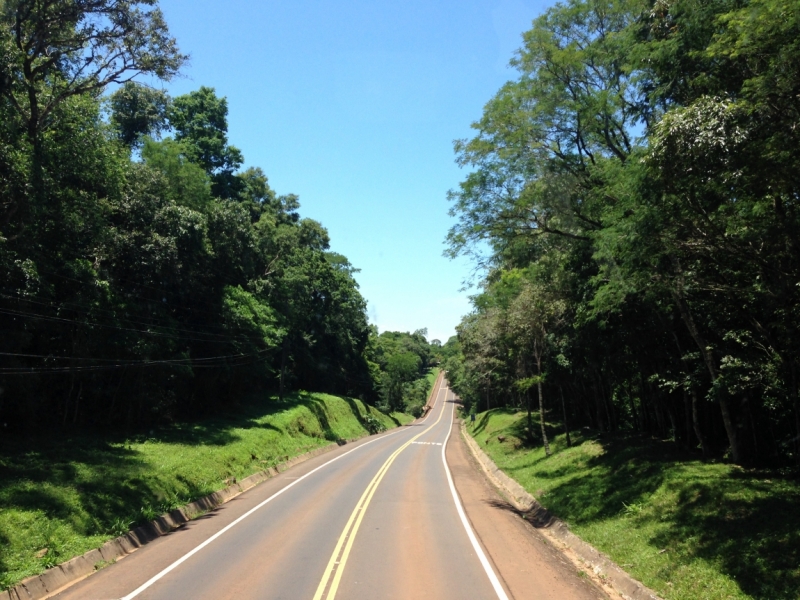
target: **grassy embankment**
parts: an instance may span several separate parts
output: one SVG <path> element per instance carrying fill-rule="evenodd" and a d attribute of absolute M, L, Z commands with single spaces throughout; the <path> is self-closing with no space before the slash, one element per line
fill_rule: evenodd
<path fill-rule="evenodd" d="M 439 373 L 441 369 L 438 367 L 430 368 L 426 377 L 428 384 L 428 395 L 429 399 Z"/>
<path fill-rule="evenodd" d="M 232 477 L 239 479 L 336 440 L 366 436 L 373 418 L 388 429 L 413 419 L 401 413 L 388 416 L 358 401 L 321 394 L 299 393 L 280 403 L 274 399 L 249 403 L 236 412 L 195 423 L 170 425 L 138 436 L 83 434 L 65 438 L 51 435 L 0 438 L 0 590 L 30 576 L 96 547 L 134 526 L 226 486 Z"/>
<path fill-rule="evenodd" d="M 704 462 L 682 452 L 672 442 L 660 442 L 636 436 L 599 436 L 584 432 L 573 433 L 573 447 L 567 448 L 565 437 L 552 432 L 551 444 L 555 454 L 546 459 L 542 447 L 526 448 L 524 414 L 500 409 L 479 414 L 470 432 L 503 472 L 514 478 L 554 514 L 567 522 L 573 532 L 612 558 L 617 564 L 668 600 L 725 600 L 729 599 L 790 600 L 800 599 L 800 481 L 788 472 L 745 469 L 725 463 Z"/>

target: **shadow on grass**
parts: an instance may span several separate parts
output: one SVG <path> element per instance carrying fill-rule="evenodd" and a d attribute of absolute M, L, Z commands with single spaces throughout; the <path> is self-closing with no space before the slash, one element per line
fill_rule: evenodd
<path fill-rule="evenodd" d="M 800 587 L 800 484 L 777 472 L 747 472 L 693 460 L 670 443 L 651 440 L 632 435 L 617 435 L 596 440 L 605 449 L 601 455 L 549 469 L 547 459 L 541 458 L 522 467 L 508 469 L 509 476 L 534 465 L 538 479 L 558 479 L 575 474 L 569 481 L 551 488 L 542 501 L 553 514 L 575 525 L 589 525 L 620 516 L 624 511 L 630 524 L 654 532 L 648 542 L 655 551 L 671 552 L 670 569 L 676 569 L 697 557 L 705 559 L 736 581 L 744 593 L 758 600 L 797 600 Z M 677 499 L 674 505 L 653 507 L 648 505 L 657 490 Z M 668 580 L 671 573 L 665 572 L 662 576 Z"/>
<path fill-rule="evenodd" d="M 493 409 L 480 414 L 481 415 L 474 425 L 470 425 L 471 432 L 475 436 L 483 433 L 488 425 L 492 415 L 499 414 L 512 414 L 517 411 L 509 409 Z"/>
<path fill-rule="evenodd" d="M 319 423 L 314 423 L 313 435 L 339 442 L 324 401 L 311 394 L 296 393 L 285 398 L 252 397 L 229 412 L 195 422 L 173 424 L 137 432 L 91 431 L 69 434 L 56 430 L 30 436 L 0 436 L 0 584 L 9 585 L 45 566 L 44 559 L 33 558 L 40 548 L 30 549 L 30 539 L 40 538 L 52 530 L 63 546 L 73 543 L 80 536 L 115 536 L 173 509 L 225 486 L 219 478 L 199 483 L 181 475 L 167 474 L 163 478 L 140 446 L 154 442 L 192 446 L 224 446 L 241 440 L 240 430 L 260 428 L 285 435 L 298 419 L 284 425 L 287 431 L 263 421 L 265 417 L 299 406 L 305 406 Z M 349 408 L 363 427 L 367 416 L 354 400 L 348 400 Z M 59 562 L 72 556 L 48 553 L 46 560 Z M 49 541 L 42 545 L 53 549 Z M 257 468 L 265 468 L 260 460 Z"/>
<path fill-rule="evenodd" d="M 394 423 L 395 427 L 399 427 L 402 425 L 399 420 L 390 414 L 388 413 L 382 413 Z"/>
<path fill-rule="evenodd" d="M 361 426 L 368 430 L 368 428 L 365 419 L 365 415 L 362 414 L 358 406 L 355 401 L 351 398 L 347 397 L 343 397 L 350 409 L 352 413 L 356 418 Z"/>
<path fill-rule="evenodd" d="M 161 483 L 150 471 L 140 451 L 127 442 L 140 444 L 154 442 L 174 444 L 223 446 L 241 440 L 236 430 L 255 428 L 268 429 L 283 434 L 280 428 L 263 422 L 263 417 L 302 404 L 308 407 L 319 421 L 328 439 L 335 440 L 323 403 L 310 396 L 297 395 L 282 402 L 264 398 L 243 404 L 234 411 L 193 423 L 180 423 L 141 432 L 88 431 L 84 433 L 66 434 L 58 430 L 23 436 L 5 435 L 0 438 L 0 515 L 5 512 L 8 517 L 0 517 L 0 582 L 9 585 L 9 573 L 19 562 L 25 541 L 20 538 L 15 514 L 37 521 L 30 534 L 38 534 L 56 521 L 79 536 L 118 535 L 180 505 L 190 502 L 223 486 L 221 480 L 199 484 L 177 475 L 179 493 L 158 489 Z"/>
<path fill-rule="evenodd" d="M 733 577 L 744 592 L 760 600 L 785 599 L 797 600 L 800 587 L 800 488 L 763 489 L 765 476 L 754 477 L 738 473 L 731 477 L 703 481 L 697 480 L 688 482 L 680 488 L 677 510 L 669 517 L 670 529 L 653 537 L 652 544 L 664 548 L 676 547 L 683 540 L 695 536 L 694 553 L 721 565 L 722 570 Z"/>

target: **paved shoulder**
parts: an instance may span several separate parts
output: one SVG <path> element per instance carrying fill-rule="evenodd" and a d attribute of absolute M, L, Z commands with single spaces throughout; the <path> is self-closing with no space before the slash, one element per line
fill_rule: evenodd
<path fill-rule="evenodd" d="M 492 561 L 496 571 L 515 600 L 607 600 L 607 596 L 586 578 L 580 577 L 574 565 L 536 531 L 531 524 L 518 516 L 513 506 L 503 499 L 485 476 L 464 442 L 456 423 L 445 453 L 456 487 L 470 522 Z"/>

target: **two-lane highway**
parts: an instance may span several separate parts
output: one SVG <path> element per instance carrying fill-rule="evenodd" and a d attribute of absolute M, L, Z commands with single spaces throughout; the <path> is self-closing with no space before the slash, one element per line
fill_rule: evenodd
<path fill-rule="evenodd" d="M 220 598 L 254 599 L 363 600 L 379 598 L 502 599 L 511 597 L 560 598 L 598 598 L 596 591 L 582 583 L 527 592 L 527 579 L 520 579 L 517 560 L 510 560 L 513 576 L 509 580 L 492 560 L 492 550 L 484 548 L 465 511 L 447 461 L 448 438 L 453 446 L 455 401 L 442 377 L 434 390 L 435 404 L 426 419 L 312 459 L 251 490 L 205 516 L 160 539 L 56 596 L 61 600 L 157 600 Z M 505 513 L 479 519 L 491 539 L 510 516 Z M 562 581 L 569 568 L 555 565 L 553 556 L 548 556 L 536 567 L 554 569 L 553 581 Z M 494 510 L 482 500 L 472 501 L 473 511 Z M 473 486 L 464 489 L 470 498 L 482 492 Z M 514 549 L 515 556 L 528 552 Z"/>

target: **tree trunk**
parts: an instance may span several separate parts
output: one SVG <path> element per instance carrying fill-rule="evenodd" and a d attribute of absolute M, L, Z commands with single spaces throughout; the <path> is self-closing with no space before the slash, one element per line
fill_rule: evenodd
<path fill-rule="evenodd" d="M 633 420 L 634 429 L 638 431 L 642 431 L 642 428 L 636 408 L 635 402 L 632 394 L 630 382 L 626 381 L 625 387 L 629 402 L 632 416 Z"/>
<path fill-rule="evenodd" d="M 689 307 L 683 295 L 683 276 L 680 264 L 677 259 L 673 258 L 676 274 L 676 288 L 672 292 L 683 321 L 699 349 L 709 372 L 713 385 L 718 379 L 718 374 L 711 350 L 701 335 L 694 321 Z M 734 463 L 740 464 L 743 458 L 740 443 L 726 393 L 724 390 L 719 390 L 717 395 L 726 432 L 729 442 Z"/>
<path fill-rule="evenodd" d="M 527 416 L 527 428 L 529 444 L 530 442 L 532 445 L 534 440 L 532 430 L 533 429 L 532 422 L 532 414 L 530 392 L 528 389 L 525 393 L 526 408 Z"/>
<path fill-rule="evenodd" d="M 63 426 L 66 426 L 68 420 L 68 416 L 70 407 L 70 401 L 72 392 L 74 388 L 75 377 L 74 373 L 71 373 L 71 385 L 68 393 L 65 400 L 64 411 L 62 423 Z M 71 363 L 74 361 L 70 361 Z"/>
<path fill-rule="evenodd" d="M 543 402 L 542 380 L 541 363 L 541 359 L 537 356 L 537 364 L 538 378 L 537 382 L 539 403 L 539 411 L 541 431 L 546 456 L 551 456 L 551 451 L 545 429 Z"/>
<path fill-rule="evenodd" d="M 677 442 L 678 432 L 677 424 L 674 412 L 670 406 L 666 405 L 664 409 L 666 412 L 670 422 L 673 433 L 673 437 Z"/>
<path fill-rule="evenodd" d="M 567 446 L 571 448 L 571 440 L 567 414 L 566 405 L 562 387 L 563 386 L 559 385 L 559 389 L 562 402 L 563 415 Z"/>
<path fill-rule="evenodd" d="M 646 392 L 644 384 L 644 378 L 640 365 L 639 367 L 638 373 L 639 377 L 639 392 L 640 412 L 643 425 L 643 431 L 650 433 L 651 431 L 651 422 L 648 408 L 645 402 Z"/>
<path fill-rule="evenodd" d="M 74 412 L 72 422 L 74 426 L 78 421 L 79 414 L 80 408 L 80 402 L 82 394 L 82 383 L 83 382 L 79 383 L 79 388 L 78 393 L 76 398 Z"/>
<path fill-rule="evenodd" d="M 598 403 L 598 410 L 602 409 L 605 413 L 607 431 L 615 431 L 614 423 L 605 392 L 601 375 L 596 369 L 594 373 L 597 384 Z"/>
<path fill-rule="evenodd" d="M 684 407 L 685 444 L 687 448 L 691 449 L 692 428 L 691 407 L 691 401 L 688 393 L 685 387 L 682 388 Z"/>
<path fill-rule="evenodd" d="M 605 421 L 603 416 L 603 412 L 602 399 L 597 388 L 596 382 L 592 387 L 595 403 L 595 407 L 597 418 L 598 430 L 602 433 L 606 431 Z"/>
<path fill-rule="evenodd" d="M 120 380 L 115 390 L 108 412 L 108 418 L 109 422 L 113 422 L 114 418 L 114 414 L 120 389 L 125 378 L 127 371 L 127 366 L 123 368 Z"/>
<path fill-rule="evenodd" d="M 281 402 L 284 400 L 285 390 L 285 372 L 286 368 L 287 352 L 286 345 L 285 343 L 282 344 L 281 361 L 280 373 L 279 382 L 279 399 Z"/>
<path fill-rule="evenodd" d="M 708 446 L 700 425 L 699 416 L 699 402 L 695 388 L 691 388 L 692 406 L 692 421 L 695 434 L 701 447 L 702 453 L 704 458 L 708 458 Z"/>
<path fill-rule="evenodd" d="M 796 444 L 795 457 L 797 464 L 800 465 L 800 402 L 798 398 L 797 378 L 796 371 L 796 365 L 792 361 L 791 372 L 791 392 L 793 400 L 795 416 L 796 434 L 795 440 Z"/>

